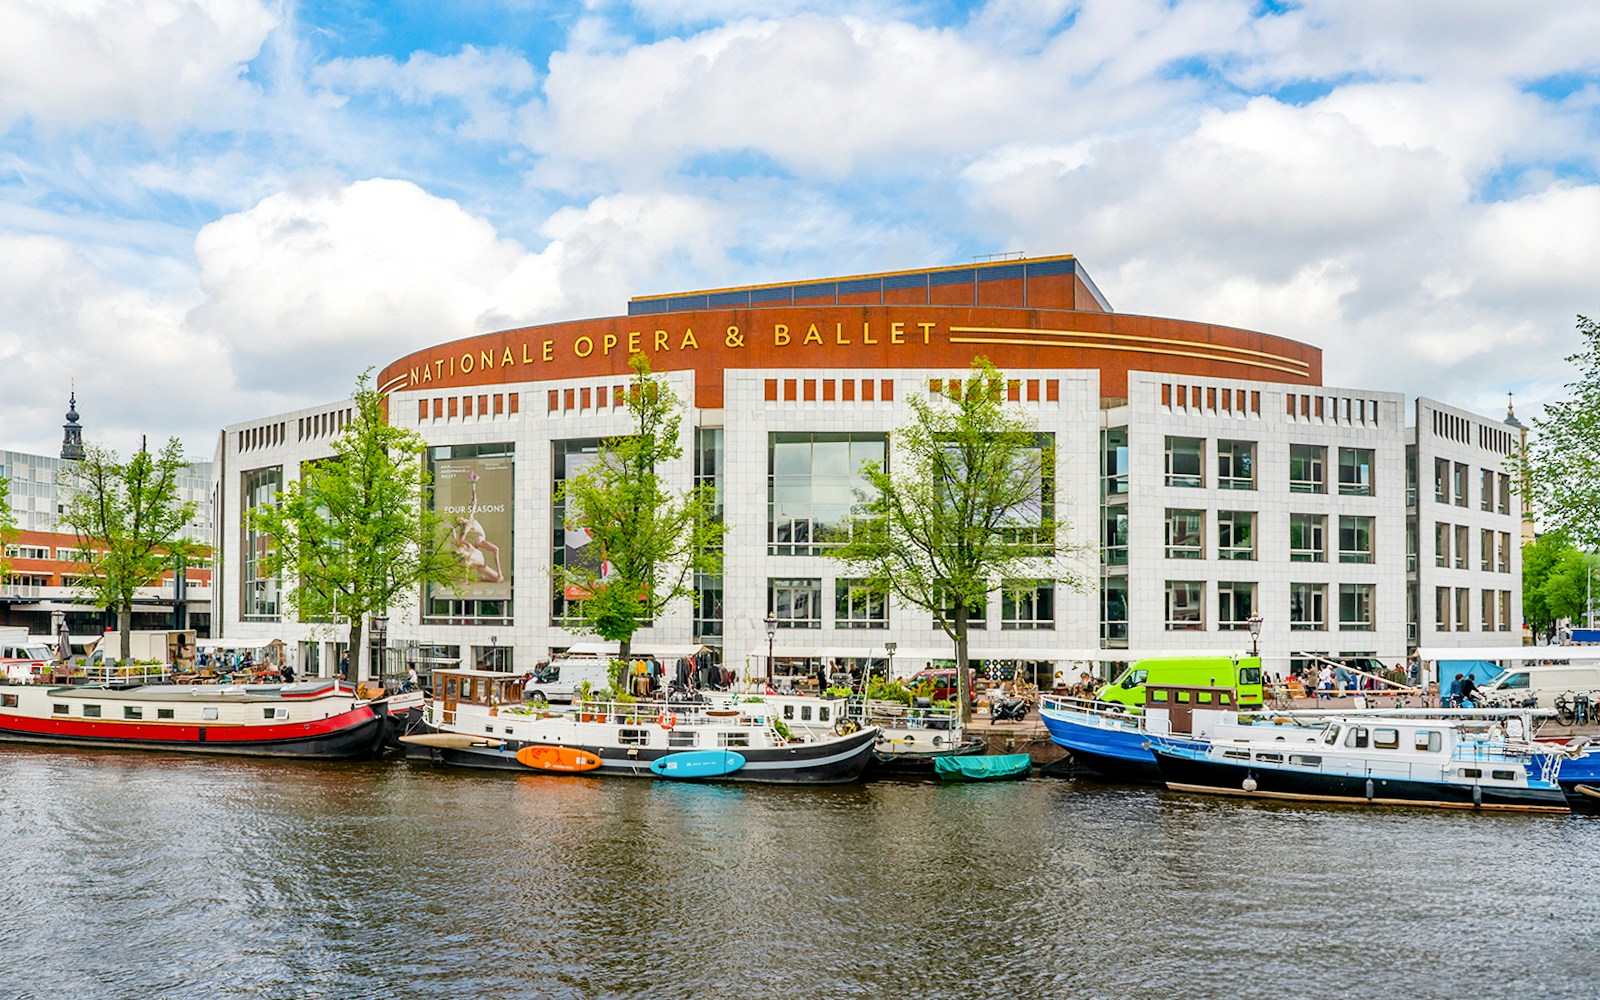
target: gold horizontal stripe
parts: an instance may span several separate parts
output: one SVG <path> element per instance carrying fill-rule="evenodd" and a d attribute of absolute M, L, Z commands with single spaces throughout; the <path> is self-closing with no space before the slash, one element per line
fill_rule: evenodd
<path fill-rule="evenodd" d="M 1026 340 L 1001 338 L 959 337 L 951 336 L 950 343 L 990 344 L 1076 348 L 1187 357 L 1278 371 L 1302 377 L 1309 377 L 1308 371 L 1250 359 L 1207 353 L 1128 345 L 1081 342 Z"/>
<path fill-rule="evenodd" d="M 1049 336 L 1082 337 L 1143 343 L 1156 343 L 1187 347 L 1201 346 L 1192 341 L 1170 338 L 1148 337 L 1135 335 L 1027 328 L 1007 328 L 963 327 L 951 326 L 951 332 L 998 334 L 1041 334 Z M 1203 345 L 1212 350 L 1270 359 L 1301 367 L 1309 374 L 1309 363 L 1280 354 L 1224 345 Z"/>

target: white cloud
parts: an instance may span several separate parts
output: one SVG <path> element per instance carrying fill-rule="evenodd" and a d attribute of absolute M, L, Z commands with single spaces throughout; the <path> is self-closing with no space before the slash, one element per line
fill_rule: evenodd
<path fill-rule="evenodd" d="M 245 97 L 241 74 L 279 20 L 271 5 L 251 0 L 0 0 L 0 128 L 26 117 L 46 128 L 71 127 L 91 122 L 128 121 L 158 130 L 194 120 Z"/>
<path fill-rule="evenodd" d="M 469 45 L 453 56 L 440 56 L 424 51 L 413 52 L 403 64 L 387 56 L 335 59 L 315 70 L 316 82 L 340 94 L 372 92 L 391 94 L 406 104 L 426 106 L 444 98 L 457 102 L 468 111 L 468 119 L 458 131 L 463 137 L 481 139 L 510 137 L 513 98 L 531 91 L 537 79 L 533 67 L 522 57 L 502 48 L 483 50 Z"/>

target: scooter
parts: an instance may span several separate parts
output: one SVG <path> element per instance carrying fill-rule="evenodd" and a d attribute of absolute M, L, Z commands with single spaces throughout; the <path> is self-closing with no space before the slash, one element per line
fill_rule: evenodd
<path fill-rule="evenodd" d="M 1023 721 L 1029 711 L 1029 704 L 1027 700 L 1018 696 L 990 701 L 990 718 L 992 722 L 1015 721 Z"/>

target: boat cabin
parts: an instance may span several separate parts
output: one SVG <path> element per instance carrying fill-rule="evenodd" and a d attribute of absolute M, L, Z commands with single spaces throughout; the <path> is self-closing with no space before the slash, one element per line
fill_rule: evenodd
<path fill-rule="evenodd" d="M 493 707 L 521 704 L 523 698 L 523 682 L 521 676 L 504 672 L 474 669 L 435 669 L 434 673 L 435 695 L 441 703 L 447 719 L 453 715 L 458 704 L 463 703 Z"/>

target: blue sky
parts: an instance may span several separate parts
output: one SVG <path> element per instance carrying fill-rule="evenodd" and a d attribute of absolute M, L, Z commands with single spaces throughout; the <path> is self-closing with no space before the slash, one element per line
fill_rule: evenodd
<path fill-rule="evenodd" d="M 1514 391 L 1523 415 L 1562 393 L 1577 313 L 1600 314 L 1600 6 L 1582 3 L 1348 0 L 995 0 L 991 3 L 692 0 L 588 1 L 0 0 L 0 355 L 11 389 L 0 396 L 0 447 L 53 451 L 69 384 L 76 384 L 89 438 L 126 450 L 143 433 L 181 436 L 195 457 L 209 458 L 220 425 L 342 396 L 358 372 L 428 344 L 511 326 L 622 312 L 631 294 L 954 263 L 997 252 L 1076 253 L 1116 309 L 1266 330 L 1322 346 L 1327 384 L 1422 393 L 1495 414 Z"/>

